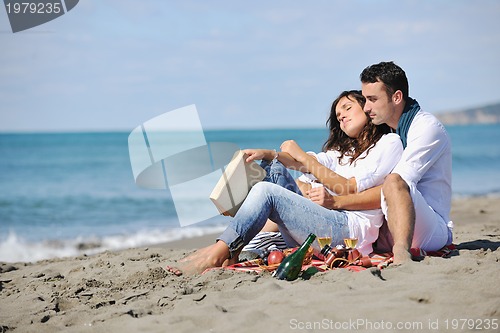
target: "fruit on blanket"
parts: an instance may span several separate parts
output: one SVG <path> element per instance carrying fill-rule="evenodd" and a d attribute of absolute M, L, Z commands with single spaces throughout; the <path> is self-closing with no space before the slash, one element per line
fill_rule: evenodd
<path fill-rule="evenodd" d="M 276 250 L 272 251 L 271 251 L 268 256 L 268 265 L 272 265 L 281 263 L 284 257 L 284 256 L 283 252 Z"/>

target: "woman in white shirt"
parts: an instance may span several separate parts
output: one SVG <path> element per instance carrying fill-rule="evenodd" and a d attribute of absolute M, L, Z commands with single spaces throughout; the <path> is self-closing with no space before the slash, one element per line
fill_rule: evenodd
<path fill-rule="evenodd" d="M 333 102 L 329 120 L 330 136 L 324 146 L 325 153 L 309 154 L 303 151 L 293 140 L 285 141 L 281 146 L 281 152 L 261 149 L 247 149 L 248 160 L 271 160 L 271 173 L 275 178 L 274 182 L 260 182 L 253 187 L 233 220 L 213 245 L 199 250 L 182 260 L 174 267 L 167 266 L 167 269 L 177 274 L 201 273 L 207 268 L 221 266 L 227 259 L 229 264 L 236 262 L 242 249 L 264 226 L 269 218 L 276 223 L 287 245 L 291 248 L 302 243 L 309 233 L 317 233 L 327 225 L 333 230 L 332 245 L 342 244 L 344 238 L 358 238 L 358 248 L 365 256 L 372 251 L 371 244 L 377 239 L 378 229 L 384 220 L 380 209 L 358 211 L 336 210 L 330 208 L 331 202 L 325 199 L 324 188 L 305 188 L 305 197 L 297 190 L 292 189 L 295 183 L 286 170 L 286 166 L 312 175 L 314 180 L 320 182 L 330 191 L 339 195 L 358 192 L 382 184 L 385 176 L 389 174 L 400 158 L 403 150 L 399 137 L 394 134 L 387 134 L 388 128 L 373 125 L 367 115 L 363 112 L 364 98 L 359 91 L 345 91 Z"/>

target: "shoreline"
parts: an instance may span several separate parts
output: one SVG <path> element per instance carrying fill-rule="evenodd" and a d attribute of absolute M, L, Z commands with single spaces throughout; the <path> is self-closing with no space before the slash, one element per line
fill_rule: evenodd
<path fill-rule="evenodd" d="M 50 259 L 65 258 L 80 256 L 93 256 L 107 251 L 118 252 L 126 249 L 152 247 L 178 249 L 195 249 L 207 246 L 213 244 L 222 231 L 222 228 L 220 232 L 211 232 L 197 236 L 189 236 L 178 239 L 156 243 L 145 243 L 141 245 L 131 246 L 116 248 L 106 248 L 102 247 L 103 242 L 99 240 L 97 242 L 94 238 L 87 241 L 81 240 L 68 243 L 64 248 L 59 248 L 60 244 L 64 244 L 64 241 L 55 241 L 36 243 L 32 243 L 10 244 L 10 246 L 23 246 L 27 245 L 33 248 L 23 249 L 29 253 L 33 251 L 47 251 L 50 255 L 34 260 L 0 260 L 0 263 L 35 263 L 39 261 Z M 491 193 L 486 195 L 457 197 L 452 198 L 452 207 L 450 217 L 454 224 L 460 223 L 460 219 L 464 216 L 468 218 L 471 214 L 468 210 L 477 208 L 485 212 L 493 205 L 500 204 L 500 196 L 496 193 Z M 69 252 L 69 254 L 58 256 L 52 255 L 58 251 L 65 252 Z M 482 217 L 488 217 L 480 215 Z"/>
<path fill-rule="evenodd" d="M 380 270 L 373 268 L 360 272 L 352 272 L 342 269 L 315 274 L 308 280 L 284 281 L 276 280 L 267 272 L 256 274 L 217 269 L 198 276 L 175 276 L 161 268 L 183 257 L 193 249 L 213 243 L 217 235 L 207 235 L 155 245 L 100 253 L 94 255 L 49 259 L 31 263 L 0 263 L 0 332 L 116 332 L 163 332 L 167 331 L 184 332 L 239 332 L 303 330 L 314 323 L 331 323 L 337 325 L 351 321 L 357 322 L 357 331 L 374 331 L 367 324 L 421 323 L 418 331 L 450 331 L 452 319 L 475 319 L 475 325 L 485 325 L 485 320 L 500 322 L 500 250 L 500 198 L 481 197 L 453 201 L 451 216 L 455 224 L 454 243 L 457 247 L 456 253 L 449 258 L 427 257 L 422 261 Z"/>
<path fill-rule="evenodd" d="M 208 246 L 215 243 L 216 239 L 221 233 L 213 233 L 200 236 L 196 236 L 162 243 L 154 245 L 154 247 L 166 248 L 175 249 L 185 249 L 189 250 L 192 249 L 196 249 Z"/>

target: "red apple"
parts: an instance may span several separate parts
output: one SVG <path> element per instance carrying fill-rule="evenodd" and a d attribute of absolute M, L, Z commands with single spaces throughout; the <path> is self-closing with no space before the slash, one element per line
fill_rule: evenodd
<path fill-rule="evenodd" d="M 268 256 L 268 265 L 273 265 L 281 263 L 284 257 L 284 256 L 283 252 L 276 250 L 272 251 L 271 251 Z"/>

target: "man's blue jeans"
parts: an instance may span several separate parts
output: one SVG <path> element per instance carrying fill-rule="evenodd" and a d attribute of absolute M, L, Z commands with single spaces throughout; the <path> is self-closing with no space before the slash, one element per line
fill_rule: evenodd
<path fill-rule="evenodd" d="M 300 245 L 307 237 L 309 233 L 318 234 L 325 224 L 331 226 L 333 231 L 332 245 L 343 244 L 343 239 L 349 237 L 349 231 L 347 215 L 344 211 L 331 210 L 323 207 L 302 196 L 298 187 L 286 168 L 280 163 L 275 161 L 270 163 L 269 168 L 264 167 L 268 174 L 264 181 L 256 184 L 251 190 L 236 215 L 223 233 L 217 238 L 227 244 L 232 256 L 251 240 L 264 226 L 268 218 L 276 222 L 287 246 L 292 247 Z M 316 241 L 313 245 L 316 253 L 320 251 Z M 268 181 L 276 182 L 276 184 Z"/>

